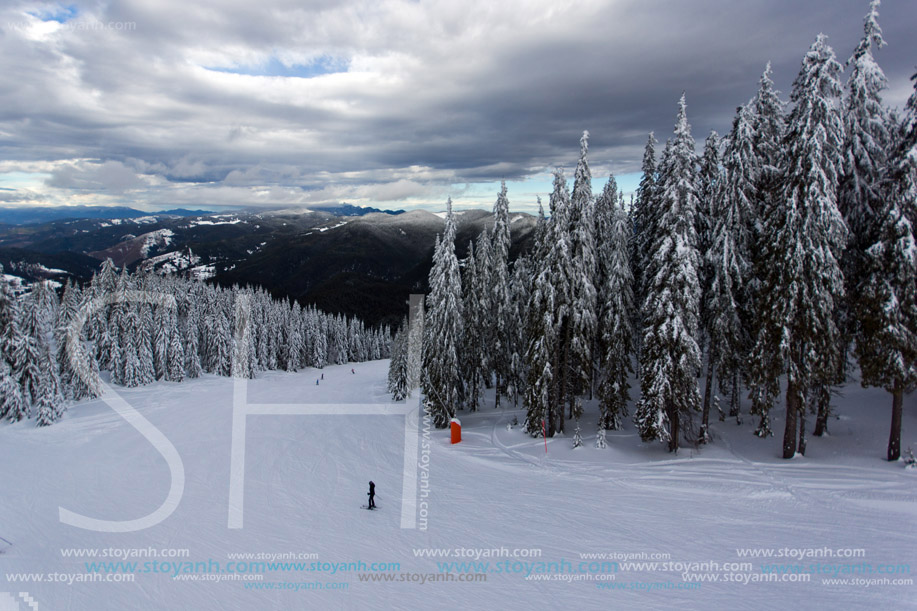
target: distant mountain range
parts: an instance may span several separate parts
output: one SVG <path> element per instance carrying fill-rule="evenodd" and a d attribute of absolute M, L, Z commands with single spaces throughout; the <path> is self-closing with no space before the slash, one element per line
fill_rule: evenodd
<path fill-rule="evenodd" d="M 123 206 L 60 206 L 54 207 L 32 206 L 27 207 L 13 206 L 0 206 L 0 224 L 20 225 L 44 223 L 67 219 L 127 219 L 151 216 L 175 216 L 182 217 L 210 215 L 218 212 L 205 210 L 192 210 L 180 208 L 153 212 L 147 212 Z M 309 206 L 310 210 L 325 212 L 338 216 L 360 216 L 373 213 L 383 213 L 393 215 L 402 214 L 403 210 L 391 211 L 342 203 L 329 205 Z"/>
<path fill-rule="evenodd" d="M 150 215 L 151 213 L 138 210 L 127 207 L 107 206 L 89 206 L 31 207 L 7 206 L 0 208 L 0 223 L 13 225 L 36 224 L 45 223 L 65 219 L 98 219 L 137 218 Z M 172 209 L 156 213 L 160 215 L 181 216 L 198 216 L 210 214 L 213 212 L 202 210 Z"/>
<path fill-rule="evenodd" d="M 330 311 L 359 316 L 370 324 L 397 324 L 405 312 L 409 293 L 426 291 L 435 237 L 444 230 L 442 216 L 422 210 L 387 212 L 343 204 L 322 209 L 224 212 L 181 214 L 176 211 L 150 214 L 127 208 L 88 211 L 102 216 L 68 217 L 51 221 L 0 225 L 0 260 L 6 273 L 19 276 L 26 282 L 47 278 L 61 282 L 68 276 L 85 282 L 107 257 L 119 266 L 140 267 L 156 273 L 182 273 L 226 285 L 237 283 L 263 286 L 277 297 L 286 297 Z M 456 213 L 458 256 L 465 256 L 469 241 L 494 222 L 491 213 L 473 209 Z M 529 248 L 536 219 L 528 214 L 511 214 L 512 258 Z M 113 210 L 130 211 L 130 216 L 115 217 Z"/>

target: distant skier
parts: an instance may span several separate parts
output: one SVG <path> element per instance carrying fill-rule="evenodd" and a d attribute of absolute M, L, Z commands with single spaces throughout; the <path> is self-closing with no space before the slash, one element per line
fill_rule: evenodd
<path fill-rule="evenodd" d="M 369 481 L 369 488 L 368 497 L 369 495 L 368 509 L 373 509 L 376 507 L 374 501 L 375 489 L 375 485 L 373 481 Z"/>
<path fill-rule="evenodd" d="M 318 387 L 319 383 L 319 379 L 316 380 L 316 384 Z"/>
<path fill-rule="evenodd" d="M 355 371 L 352 367 L 352 374 L 355 374 Z"/>
<path fill-rule="evenodd" d="M 321 380 L 325 379 L 324 378 L 324 374 L 322 372 L 321 376 Z"/>

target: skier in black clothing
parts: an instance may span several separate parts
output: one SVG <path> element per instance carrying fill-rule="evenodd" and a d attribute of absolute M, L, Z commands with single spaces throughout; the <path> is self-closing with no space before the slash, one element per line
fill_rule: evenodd
<path fill-rule="evenodd" d="M 368 509 L 374 509 L 376 506 L 374 502 L 375 486 L 374 482 L 370 481 L 369 484 L 369 488 L 368 497 L 369 495 Z"/>

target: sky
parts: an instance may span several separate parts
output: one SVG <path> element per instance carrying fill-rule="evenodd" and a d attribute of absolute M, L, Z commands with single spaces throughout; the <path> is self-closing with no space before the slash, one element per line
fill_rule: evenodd
<path fill-rule="evenodd" d="M 663 144 L 672 132 L 679 96 L 686 94 L 688 117 L 700 150 L 709 131 L 727 132 L 736 107 L 751 98 L 767 61 L 772 62 L 775 82 L 786 100 L 804 54 L 820 31 L 826 34 L 840 61 L 846 61 L 862 34 L 866 0 L 618 0 L 566 2 L 562 0 L 151 0 L 51 2 L 4 0 L 0 4 L 0 205 L 126 205 L 142 209 L 251 207 L 294 208 L 343 202 L 389 209 L 441 209 L 449 196 L 458 208 L 492 208 L 501 180 L 507 181 L 511 210 L 534 212 L 538 195 L 547 202 L 553 169 L 561 166 L 572 177 L 583 130 L 590 131 L 589 157 L 597 193 L 612 172 L 627 194 L 637 185 L 643 148 L 651 130 Z M 917 4 L 912 0 L 884 0 L 879 17 L 887 45 L 875 54 L 889 81 L 887 104 L 901 108 L 913 88 L 909 79 L 917 65 Z"/>

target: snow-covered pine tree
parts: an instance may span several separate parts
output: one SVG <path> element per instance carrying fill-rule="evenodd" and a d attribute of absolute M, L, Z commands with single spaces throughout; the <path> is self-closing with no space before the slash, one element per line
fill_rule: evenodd
<path fill-rule="evenodd" d="M 60 377 L 61 392 L 65 399 L 79 400 L 98 396 L 98 390 L 92 387 L 98 368 L 94 352 L 81 350 L 79 344 L 79 334 L 74 335 L 71 340 L 70 334 L 77 331 L 70 327 L 79 314 L 82 298 L 79 286 L 68 281 L 65 286 L 54 334 L 55 342 L 55 356 Z"/>
<path fill-rule="evenodd" d="M 408 349 L 407 345 L 408 323 L 407 318 L 405 318 L 395 335 L 392 345 L 392 351 L 388 379 L 388 388 L 394 401 L 400 401 L 406 399 L 409 395 L 411 390 L 408 383 Z"/>
<path fill-rule="evenodd" d="M 144 385 L 152 383 L 156 378 L 153 343 L 154 339 L 154 322 L 151 302 L 146 301 L 138 302 L 140 331 L 138 344 L 139 378 L 139 384 Z M 140 284 L 142 293 L 149 298 L 149 292 L 145 281 L 141 277 Z"/>
<path fill-rule="evenodd" d="M 203 371 L 200 355 L 199 343 L 200 339 L 198 302 L 194 295 L 192 298 L 185 301 L 185 307 L 186 313 L 182 327 L 182 342 L 184 347 L 185 369 L 188 378 L 199 378 Z"/>
<path fill-rule="evenodd" d="M 185 347 L 182 342 L 178 322 L 178 313 L 176 307 L 168 307 L 165 313 L 165 325 L 167 328 L 168 344 L 166 348 L 166 361 L 165 380 L 175 382 L 182 382 L 185 376 Z"/>
<path fill-rule="evenodd" d="M 26 411 L 24 417 L 32 417 L 32 408 L 36 402 L 40 393 L 41 367 L 43 353 L 48 347 L 45 338 L 42 333 L 38 305 L 34 299 L 28 297 L 20 303 L 18 327 L 21 331 L 13 351 L 13 359 L 11 363 L 14 376 L 19 382 Z M 20 414 L 16 419 L 20 419 L 24 416 Z"/>
<path fill-rule="evenodd" d="M 697 247 L 701 263 L 698 272 L 701 289 L 701 321 L 705 318 L 704 311 L 706 300 L 706 294 L 709 288 L 711 280 L 711 273 L 706 258 L 708 252 L 715 237 L 713 217 L 716 197 L 719 189 L 722 176 L 720 153 L 721 139 L 716 131 L 711 131 L 705 141 L 705 146 L 700 162 L 697 180 L 698 184 L 698 210 L 696 215 L 695 224 L 697 239 Z M 706 333 L 705 326 L 701 325 L 702 336 Z"/>
<path fill-rule="evenodd" d="M 16 421 L 20 420 L 26 416 L 26 407 L 23 402 L 21 389 L 10 368 L 5 359 L 0 359 L 0 418 L 6 418 L 12 421 Z"/>
<path fill-rule="evenodd" d="M 838 316 L 840 335 L 840 360 L 836 383 L 843 383 L 846 379 L 848 347 L 856 334 L 855 287 L 864 282 L 866 251 L 878 237 L 869 231 L 878 226 L 874 221 L 883 212 L 888 196 L 888 185 L 883 181 L 887 165 L 887 152 L 892 146 L 891 117 L 882 102 L 881 93 L 887 86 L 886 77 L 873 56 L 873 49 L 885 46 L 878 20 L 879 0 L 873 0 L 864 21 L 864 35 L 846 64 L 852 68 L 847 85 L 848 90 L 844 112 L 845 136 L 843 151 L 842 177 L 838 189 L 838 203 L 850 233 L 842 263 L 847 297 L 838 304 Z M 822 388 L 814 435 L 819 436 L 826 432 L 829 413 L 830 388 Z"/>
<path fill-rule="evenodd" d="M 303 340 L 300 328 L 301 308 L 298 302 L 293 302 L 291 310 L 287 318 L 287 329 L 286 333 L 287 341 L 285 347 L 286 350 L 285 361 L 287 371 L 298 371 L 302 366 L 300 358 L 303 348 Z"/>
<path fill-rule="evenodd" d="M 96 359 L 102 369 L 107 369 L 114 372 L 113 360 L 117 352 L 117 337 L 112 337 L 113 329 L 118 325 L 112 318 L 118 316 L 120 308 L 117 304 L 108 304 L 93 312 L 88 325 L 87 335 L 94 343 Z M 99 273 L 93 277 L 90 287 L 90 299 L 109 300 L 115 295 L 119 279 L 119 275 L 115 266 L 111 259 L 107 258 L 103 263 Z"/>
<path fill-rule="evenodd" d="M 599 428 L 596 439 L 595 444 L 596 449 L 604 449 L 607 447 L 607 443 L 606 430 L 603 428 Z"/>
<path fill-rule="evenodd" d="M 479 275 L 479 263 L 475 256 L 474 242 L 470 241 L 468 253 L 463 265 L 463 339 L 460 346 L 461 366 L 461 379 L 463 383 L 463 402 L 472 411 L 477 411 L 484 385 L 484 376 L 490 373 L 483 369 L 485 349 L 490 349 L 483 344 L 484 327 L 488 324 L 490 312 L 482 307 L 482 296 L 491 288 L 486 285 L 486 277 L 482 279 Z M 485 241 L 487 236 L 483 231 L 481 235 Z"/>
<path fill-rule="evenodd" d="M 750 248 L 752 272 L 747 278 L 746 301 L 742 309 L 752 343 L 760 334 L 764 320 L 757 314 L 763 289 L 761 279 L 766 275 L 769 263 L 765 255 L 768 237 L 762 231 L 762 219 L 773 214 L 773 208 L 782 202 L 783 176 L 785 169 L 783 141 L 785 129 L 784 106 L 771 80 L 771 66 L 769 62 L 760 78 L 758 91 L 750 104 L 754 152 L 754 165 L 745 168 L 755 186 L 755 203 L 749 225 L 751 244 Z M 768 355 L 752 354 L 746 364 L 751 403 L 750 413 L 760 418 L 754 435 L 765 438 L 773 434 L 770 427 L 769 413 L 779 391 L 777 379 L 770 374 Z"/>
<path fill-rule="evenodd" d="M 565 425 L 564 405 L 574 396 L 573 385 L 570 379 L 571 369 L 572 319 L 571 311 L 574 301 L 574 277 L 577 273 L 573 265 L 573 239 L 570 233 L 571 226 L 570 219 L 571 197 L 563 171 L 557 168 L 554 173 L 554 186 L 550 199 L 551 216 L 546 236 L 547 244 L 545 259 L 547 264 L 546 277 L 541 279 L 541 288 L 536 283 L 536 289 L 547 295 L 544 284 L 551 283 L 551 300 L 545 302 L 552 316 L 543 322 L 553 324 L 553 330 L 545 335 L 554 341 L 548 350 L 551 357 L 552 384 L 547 415 L 547 435 L 552 436 L 564 433 Z M 536 375 L 542 374 L 536 370 Z"/>
<path fill-rule="evenodd" d="M 19 326 L 18 306 L 6 279 L 2 273 L 2 266 L 0 266 L 0 364 L 0 418 L 7 418 L 11 420 L 19 420 L 26 417 L 27 409 L 22 396 L 22 390 L 14 368 L 16 348 L 22 340 L 22 336 Z"/>
<path fill-rule="evenodd" d="M 581 429 L 578 417 L 576 420 L 576 425 L 574 430 L 573 443 L 573 448 L 582 447 L 583 443 L 581 433 Z"/>
<path fill-rule="evenodd" d="M 123 314 L 120 318 L 119 350 L 120 364 L 118 368 L 121 372 L 117 381 L 122 385 L 128 387 L 134 387 L 142 385 L 140 351 L 140 345 L 142 341 L 141 332 L 141 315 L 135 303 L 125 303 Z"/>
<path fill-rule="evenodd" d="M 327 352 L 328 354 L 327 337 L 324 331 L 324 325 L 320 319 L 318 313 L 312 310 L 312 316 L 315 334 L 311 346 L 312 362 L 312 366 L 320 369 L 325 367 L 328 361 Z"/>
<path fill-rule="evenodd" d="M 843 128 L 837 105 L 841 67 L 823 35 L 819 35 L 804 58 L 802 68 L 794 83 L 791 98 L 795 105 L 789 118 L 785 137 L 786 165 L 782 202 L 768 208 L 761 220 L 764 275 L 756 309 L 762 322 L 752 357 L 762 362 L 754 368 L 760 386 L 774 386 L 782 373 L 787 375 L 786 404 L 787 414 L 783 445 L 783 458 L 791 458 L 805 449 L 805 424 L 797 426 L 799 418 L 805 416 L 804 393 L 816 384 L 830 383 L 837 370 L 838 350 L 838 331 L 834 321 L 835 305 L 844 291 L 839 259 L 845 245 L 847 230 L 837 206 L 836 192 Z"/>
<path fill-rule="evenodd" d="M 455 224 L 450 197 L 446 204 L 445 228 L 442 238 L 437 240 L 429 282 L 431 291 L 427 298 L 423 356 L 424 360 L 422 382 L 426 408 L 431 415 L 436 428 L 445 428 L 455 413 L 461 381 L 459 377 L 458 348 L 462 338 L 462 305 L 460 271 L 454 248 Z"/>
<path fill-rule="evenodd" d="M 168 358 L 170 337 L 169 335 L 170 331 L 167 321 L 167 308 L 162 299 L 158 299 L 153 306 L 153 318 L 154 322 L 153 327 L 153 359 L 155 379 L 160 380 L 165 379 L 168 369 Z"/>
<path fill-rule="evenodd" d="M 861 277 L 855 291 L 859 326 L 855 351 L 861 368 L 863 386 L 880 386 L 892 394 L 892 414 L 887 456 L 888 461 L 898 460 L 901 455 L 901 430 L 903 395 L 917 386 L 917 245 L 915 241 L 913 219 L 917 217 L 917 74 L 914 74 L 915 90 L 907 104 L 908 116 L 900 139 L 886 164 L 886 198 L 872 209 L 874 243 L 865 250 Z"/>
<path fill-rule="evenodd" d="M 711 394 L 718 378 L 720 389 L 729 394 L 730 400 L 729 416 L 739 419 L 739 382 L 749 349 L 749 337 L 742 310 L 746 301 L 746 281 L 749 271 L 750 226 L 753 220 L 756 192 L 754 178 L 757 174 L 752 127 L 752 118 L 748 106 L 738 108 L 724 151 L 722 180 L 712 196 L 713 204 L 711 209 L 712 237 L 706 257 L 707 266 L 710 276 L 710 284 L 705 296 L 704 319 L 708 338 L 707 373 L 700 440 L 705 443 L 708 439 L 709 417 Z"/>
<path fill-rule="evenodd" d="M 38 426 L 48 426 L 59 420 L 66 410 L 65 399 L 61 392 L 56 362 L 49 352 L 43 356 L 40 366 L 41 378 L 39 385 L 39 392 L 35 404 Z"/>
<path fill-rule="evenodd" d="M 569 368 L 570 372 L 570 393 L 568 397 L 569 417 L 573 417 L 575 396 L 583 394 L 588 391 L 591 398 L 593 382 L 593 351 L 597 330 L 597 296 L 595 281 L 597 276 L 596 249 L 594 238 L 594 200 L 591 184 L 591 172 L 588 162 L 588 131 L 584 131 L 580 141 L 580 156 L 575 172 L 573 190 L 570 203 L 569 230 L 571 241 L 571 288 Z"/>
<path fill-rule="evenodd" d="M 491 316 L 490 350 L 491 356 L 489 363 L 494 371 L 495 385 L 495 407 L 499 407 L 501 396 L 506 393 L 507 380 L 510 374 L 512 334 L 510 317 L 512 308 L 509 278 L 509 251 L 511 244 L 507 191 L 505 181 L 501 181 L 501 189 L 493 209 L 494 223 L 489 253 L 480 253 L 490 255 L 490 267 L 489 280 L 484 284 L 490 284 L 485 296 L 489 301 Z"/>
<path fill-rule="evenodd" d="M 533 437 L 542 436 L 546 431 L 548 418 L 552 411 L 553 390 L 555 382 L 554 368 L 556 336 L 555 332 L 556 298 L 555 286 L 551 280 L 551 265 L 548 255 L 552 247 L 551 238 L 551 225 L 545 219 L 542 206 L 539 199 L 539 214 L 535 232 L 535 242 L 533 258 L 533 285 L 527 308 L 527 346 L 525 358 L 528 375 L 524 397 L 524 402 L 527 412 L 523 429 Z M 557 188 L 557 177 L 555 173 L 555 191 Z"/>
<path fill-rule="evenodd" d="M 599 335 L 601 383 L 598 392 L 600 403 L 599 430 L 617 430 L 621 428 L 623 418 L 628 415 L 629 385 L 628 378 L 632 370 L 631 360 L 633 351 L 633 278 L 629 260 L 631 233 L 630 221 L 625 210 L 617 205 L 616 181 L 611 175 L 602 195 L 596 200 L 597 224 L 597 246 L 599 251 L 600 289 L 601 317 Z"/>
<path fill-rule="evenodd" d="M 701 408 L 696 377 L 700 367 L 700 353 L 696 340 L 700 291 L 697 273 L 699 258 L 696 245 L 695 216 L 698 203 L 697 188 L 697 162 L 683 95 L 679 102 L 679 110 L 673 139 L 667 147 L 659 172 L 659 194 L 663 212 L 659 220 L 659 236 L 652 248 L 654 256 L 647 270 L 643 341 L 640 372 L 642 397 L 634 418 L 642 439 L 667 441 L 669 450 L 676 451 L 683 425 L 686 432 L 690 431 L 691 414 Z"/>
<path fill-rule="evenodd" d="M 659 209 L 656 189 L 657 171 L 655 150 L 657 143 L 653 131 L 648 137 L 644 152 L 641 170 L 641 178 L 637 191 L 631 214 L 633 223 L 633 236 L 631 251 L 631 268 L 634 274 L 634 290 L 635 302 L 639 308 L 643 305 L 645 295 L 643 270 L 647 268 L 649 262 L 651 245 L 655 242 L 656 224 Z M 639 323 L 640 312 L 636 312 L 638 319 L 634 323 Z"/>
<path fill-rule="evenodd" d="M 513 336 L 512 351 L 509 382 L 512 388 L 514 406 L 518 406 L 519 398 L 524 394 L 527 375 L 525 356 L 527 341 L 527 328 L 525 311 L 530 299 L 530 284 L 532 280 L 532 270 L 528 256 L 520 256 L 513 262 L 512 277 L 512 297 L 511 328 Z"/>

